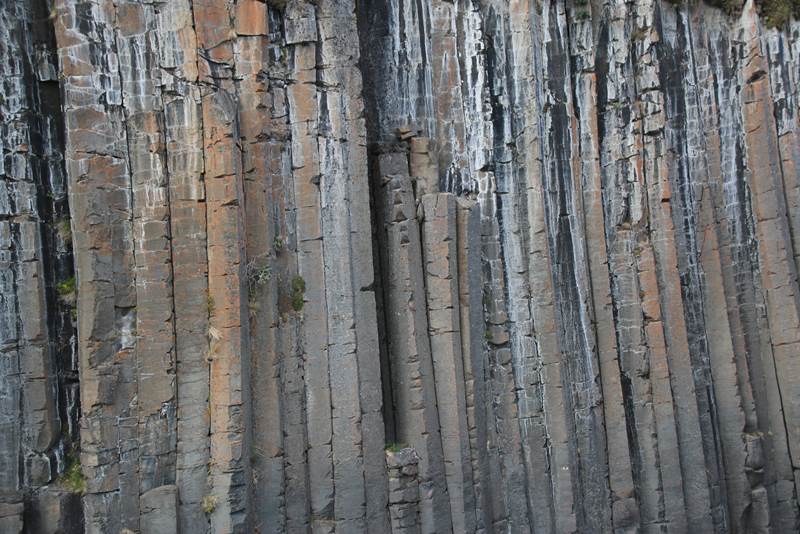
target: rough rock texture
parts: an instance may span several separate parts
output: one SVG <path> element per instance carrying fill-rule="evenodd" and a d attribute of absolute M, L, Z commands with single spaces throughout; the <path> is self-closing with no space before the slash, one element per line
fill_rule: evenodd
<path fill-rule="evenodd" d="M 48 9 L 44 2 L 3 2 L 0 6 L 0 62 L 3 66 L 0 90 L 0 532 L 18 532 L 25 526 L 32 532 L 79 531 L 82 527 L 79 498 L 70 491 L 75 484 L 65 484 L 60 474 L 75 466 L 79 411 L 76 341 L 74 314 L 75 297 L 72 249 L 73 236 L 67 200 L 67 180 L 64 163 L 64 132 L 55 39 Z"/>
<path fill-rule="evenodd" d="M 6 0 L 0 8 L 0 533 L 348 533 L 800 532 L 800 22 L 770 28 L 774 3 L 671 3 L 664 0 Z"/>
<path fill-rule="evenodd" d="M 397 451 L 387 450 L 386 455 L 386 461 L 388 473 L 389 499 L 388 503 L 391 520 L 391 533 L 419 534 L 420 530 L 419 519 L 419 489 L 418 468 L 419 457 L 413 448 L 406 448 Z"/>

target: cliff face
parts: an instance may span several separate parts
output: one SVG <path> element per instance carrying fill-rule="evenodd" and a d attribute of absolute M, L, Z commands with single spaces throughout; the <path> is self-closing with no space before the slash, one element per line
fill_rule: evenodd
<path fill-rule="evenodd" d="M 0 532 L 297 533 L 793 532 L 800 528 L 800 22 L 771 29 L 766 6 L 724 4 L 731 14 L 703 3 L 521 0 L 7 0 L 0 7 Z"/>

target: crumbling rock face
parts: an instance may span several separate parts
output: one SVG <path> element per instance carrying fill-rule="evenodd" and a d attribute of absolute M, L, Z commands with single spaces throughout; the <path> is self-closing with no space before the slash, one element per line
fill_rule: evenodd
<path fill-rule="evenodd" d="M 647 0 L 598 2 L 535 0 L 9 0 L 0 4 L 0 288 L 0 532 L 176 533 L 343 533 L 794 532 L 800 529 L 800 22 L 771 29 L 752 0 L 741 7 Z"/>

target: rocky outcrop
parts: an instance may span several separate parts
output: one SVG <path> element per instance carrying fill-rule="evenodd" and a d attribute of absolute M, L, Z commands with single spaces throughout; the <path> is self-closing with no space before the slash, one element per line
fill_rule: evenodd
<path fill-rule="evenodd" d="M 0 90 L 0 532 L 19 532 L 25 524 L 29 531 L 81 530 L 80 498 L 72 493 L 81 486 L 80 470 L 75 466 L 79 410 L 75 318 L 75 283 L 72 252 L 73 234 L 67 198 L 67 179 L 64 163 L 63 118 L 59 88 L 59 72 L 52 24 L 44 2 L 7 2 L 0 5 L 0 61 L 4 65 Z"/>
<path fill-rule="evenodd" d="M 0 133 L 0 532 L 284 533 L 792 532 L 800 529 L 800 363 L 800 174 L 800 24 L 769 12 L 781 2 L 713 5 L 662 1 L 395 0 L 11 0 L 0 5 Z"/>

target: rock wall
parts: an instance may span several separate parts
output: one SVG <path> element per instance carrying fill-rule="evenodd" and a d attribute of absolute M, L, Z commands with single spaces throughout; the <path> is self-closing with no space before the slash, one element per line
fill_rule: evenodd
<path fill-rule="evenodd" d="M 744 5 L 605 0 L 9 0 L 0 4 L 0 264 L 0 532 L 177 533 L 298 533 L 795 532 L 800 525 L 800 22 L 773 29 L 775 2 Z"/>

